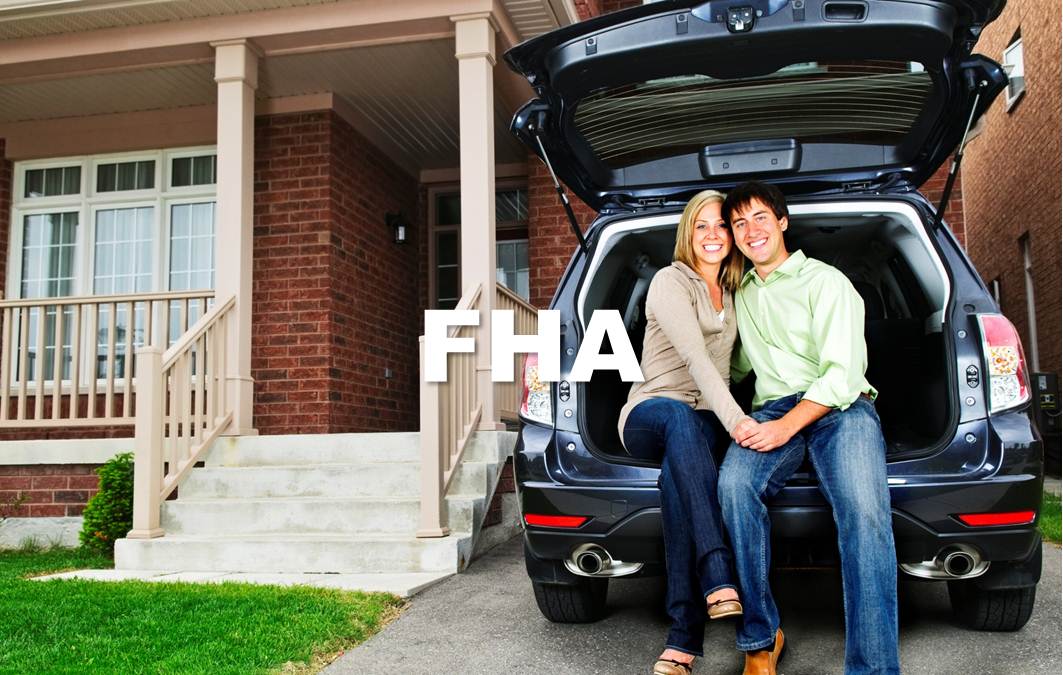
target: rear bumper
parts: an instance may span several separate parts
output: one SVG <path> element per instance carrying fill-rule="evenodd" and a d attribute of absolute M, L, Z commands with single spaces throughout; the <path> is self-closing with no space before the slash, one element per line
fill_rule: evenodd
<path fill-rule="evenodd" d="M 944 547 L 961 543 L 974 547 L 998 568 L 1024 564 L 1039 548 L 1041 539 L 1036 526 L 975 528 L 964 525 L 953 517 L 958 513 L 1039 509 L 1042 481 L 1041 476 L 1019 476 L 974 481 L 890 486 L 898 562 L 913 563 L 933 559 Z M 522 513 L 566 514 L 590 516 L 590 520 L 578 529 L 568 530 L 528 526 L 524 535 L 529 558 L 542 562 L 563 560 L 580 544 L 595 542 L 607 550 L 614 559 L 629 562 L 644 562 L 650 571 L 661 567 L 663 555 L 659 493 L 655 487 L 579 487 L 527 482 L 518 484 Z M 785 488 L 770 505 L 773 539 L 778 547 L 807 547 L 810 542 L 826 543 L 829 550 L 836 537 L 831 509 L 823 503 L 814 503 L 819 491 L 814 488 Z M 529 574 L 537 576 L 529 560 Z M 786 556 L 779 554 L 775 560 L 785 560 Z"/>

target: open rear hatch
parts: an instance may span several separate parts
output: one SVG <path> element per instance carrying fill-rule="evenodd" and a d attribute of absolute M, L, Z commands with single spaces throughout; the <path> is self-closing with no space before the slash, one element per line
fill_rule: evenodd
<path fill-rule="evenodd" d="M 970 53 L 983 26 L 999 14 L 1005 0 L 666 0 L 603 16 L 548 33 L 511 49 L 504 57 L 511 68 L 526 76 L 538 95 L 513 118 L 513 132 L 539 156 L 545 152 L 559 178 L 593 208 L 683 199 L 695 190 L 707 187 L 727 188 L 753 177 L 772 181 L 791 194 L 915 187 L 928 178 L 957 146 L 972 115 L 979 116 L 1006 85 L 1008 77 L 996 62 Z"/>

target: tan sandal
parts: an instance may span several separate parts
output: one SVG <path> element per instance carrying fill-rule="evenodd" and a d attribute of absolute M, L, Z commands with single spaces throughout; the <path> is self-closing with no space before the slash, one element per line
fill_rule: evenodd
<path fill-rule="evenodd" d="M 688 664 L 671 659 L 658 659 L 655 664 L 652 671 L 653 675 L 691 675 L 693 662 Z"/>
<path fill-rule="evenodd" d="M 713 620 L 743 615 L 743 608 L 741 602 L 736 599 L 719 600 L 709 604 L 708 609 L 709 620 Z"/>

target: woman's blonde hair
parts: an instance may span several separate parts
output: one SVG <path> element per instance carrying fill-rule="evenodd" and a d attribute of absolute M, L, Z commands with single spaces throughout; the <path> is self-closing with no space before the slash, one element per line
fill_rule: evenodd
<path fill-rule="evenodd" d="M 692 242 L 692 236 L 695 217 L 706 204 L 716 202 L 722 204 L 727 196 L 717 190 L 706 190 L 696 194 L 687 204 L 680 218 L 677 231 L 673 260 L 682 262 L 694 270 L 698 270 L 698 262 Z M 738 250 L 732 234 L 731 239 L 731 249 L 727 257 L 721 264 L 718 280 L 723 288 L 729 291 L 737 289 L 743 275 L 745 263 L 743 256 Z"/>

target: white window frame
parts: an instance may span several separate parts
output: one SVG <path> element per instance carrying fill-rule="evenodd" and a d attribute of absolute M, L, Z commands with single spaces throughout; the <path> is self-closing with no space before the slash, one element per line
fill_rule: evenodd
<path fill-rule="evenodd" d="M 1023 96 L 1026 90 L 1024 71 L 1024 57 L 1023 40 L 1020 35 L 1010 43 L 1003 51 L 1002 65 L 1008 77 L 1008 81 L 1005 91 L 1005 110 L 1010 112 L 1015 105 Z M 1022 87 L 1013 93 L 1012 84 L 1015 77 L 1023 77 Z M 1009 62 L 1009 56 L 1015 52 L 1019 54 L 1016 62 Z"/>
<path fill-rule="evenodd" d="M 218 153 L 216 146 L 198 146 L 185 148 L 75 156 L 16 162 L 13 167 L 14 176 L 7 257 L 8 263 L 4 297 L 11 299 L 22 298 L 22 257 L 26 216 L 64 212 L 78 212 L 78 219 L 73 266 L 72 296 L 94 296 L 94 281 L 96 213 L 102 209 L 152 207 L 154 215 L 153 226 L 154 242 L 151 293 L 169 290 L 170 230 L 170 205 L 175 204 L 217 201 L 217 184 L 169 188 L 171 158 Z M 101 164 L 155 160 L 154 189 L 96 192 L 96 169 Z M 80 192 L 76 194 L 28 198 L 24 196 L 25 174 L 29 170 L 74 166 L 81 166 Z M 81 373 L 95 373 L 95 337 L 83 337 Z M 154 328 L 169 331 L 168 321 L 161 318 L 165 313 L 159 313 L 160 325 Z M 115 391 L 124 391 L 124 380 L 115 380 Z M 35 391 L 35 382 L 28 382 L 29 392 Z M 68 381 L 64 381 L 63 392 L 67 394 Z M 215 250 L 215 282 L 216 278 L 217 254 Z"/>

